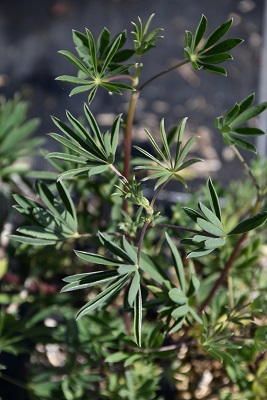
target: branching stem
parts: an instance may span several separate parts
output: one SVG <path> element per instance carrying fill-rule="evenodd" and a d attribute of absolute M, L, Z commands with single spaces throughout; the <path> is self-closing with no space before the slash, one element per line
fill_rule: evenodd
<path fill-rule="evenodd" d="M 122 75 L 119 75 L 113 76 L 109 78 L 103 80 L 103 82 L 108 82 L 120 80 L 124 80 L 125 79 L 133 81 L 133 77 L 131 75 L 127 75 L 126 74 Z"/>
<path fill-rule="evenodd" d="M 185 59 L 180 62 L 169 68 L 164 70 L 153 76 L 142 84 L 139 88 L 139 92 L 140 92 L 149 84 L 153 81 L 162 76 L 184 65 L 190 62 L 190 60 L 186 59 Z"/>
<path fill-rule="evenodd" d="M 138 243 L 138 251 L 137 255 L 138 263 L 139 266 L 140 262 L 142 247 L 145 235 L 146 232 L 149 227 L 150 223 L 151 225 L 152 220 L 150 217 L 144 224 L 140 234 L 139 242 Z M 153 207 L 156 200 L 160 192 L 167 184 L 170 181 L 171 177 L 167 180 L 167 181 L 158 188 L 153 197 L 150 204 L 150 207 L 153 211 Z"/>
<path fill-rule="evenodd" d="M 214 284 L 208 296 L 202 304 L 199 309 L 198 314 L 199 312 L 200 315 L 207 305 L 209 305 L 214 296 L 219 288 L 225 281 L 230 270 L 238 256 L 246 241 L 247 237 L 247 232 L 242 234 L 237 244 L 233 250 L 231 255 L 228 261 L 225 265 L 221 273 L 221 274 L 217 280 Z"/>
<path fill-rule="evenodd" d="M 262 199 L 262 191 L 258 182 L 256 178 L 248 165 L 239 151 L 234 144 L 231 147 L 234 153 L 242 164 L 244 168 L 250 176 L 252 180 L 257 191 L 257 196 Z"/>

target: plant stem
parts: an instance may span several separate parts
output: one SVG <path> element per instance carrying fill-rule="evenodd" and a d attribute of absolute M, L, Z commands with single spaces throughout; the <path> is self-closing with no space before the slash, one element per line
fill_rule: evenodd
<path fill-rule="evenodd" d="M 202 233 L 198 230 L 193 229 L 184 227 L 178 225 L 166 224 L 156 224 L 152 226 L 155 227 L 160 227 L 164 228 L 165 227 L 167 228 L 179 230 L 194 233 L 198 234 Z M 205 233 L 206 236 L 215 237 L 215 236 L 211 234 Z"/>
<path fill-rule="evenodd" d="M 226 264 L 219 277 L 215 283 L 208 296 L 199 309 L 200 314 L 211 301 L 216 293 L 218 289 L 225 281 L 228 276 L 228 274 L 235 261 L 244 245 L 246 241 L 248 235 L 247 231 L 241 235 L 241 236 L 237 244 L 233 250 L 229 260 Z M 251 212 L 251 216 L 256 215 L 260 210 L 264 192 L 261 188 L 256 179 L 250 168 L 242 156 L 237 148 L 233 145 L 231 147 L 235 154 L 242 164 L 243 166 L 250 176 L 252 180 L 257 191 L 257 198 L 254 206 Z"/>
<path fill-rule="evenodd" d="M 139 92 L 143 90 L 146 86 L 156 79 L 167 73 L 180 67 L 190 62 L 190 60 L 186 59 L 183 60 L 177 64 L 165 70 L 164 70 L 153 76 L 142 84 L 139 88 Z"/>
<path fill-rule="evenodd" d="M 1 378 L 6 381 L 10 383 L 27 391 L 28 390 L 29 390 L 28 386 L 17 380 L 5 374 L 4 375 L 1 371 L 0 375 L 0 379 Z"/>
<path fill-rule="evenodd" d="M 234 307 L 234 298 L 233 281 L 233 277 L 231 273 L 229 273 L 227 279 L 229 299 L 229 308 L 231 311 Z"/>
<path fill-rule="evenodd" d="M 172 177 L 170 176 L 167 180 L 167 181 L 162 184 L 156 191 L 151 201 L 150 206 L 153 209 L 154 204 L 159 194 L 169 182 L 170 181 Z"/>
<path fill-rule="evenodd" d="M 234 144 L 231 147 L 233 151 L 242 164 L 244 168 L 250 176 L 252 180 L 257 191 L 257 194 L 258 198 L 262 198 L 262 191 L 255 177 L 250 168 L 239 151 Z"/>
<path fill-rule="evenodd" d="M 141 231 L 139 240 L 138 245 L 137 260 L 138 258 L 138 265 L 140 264 L 141 252 L 144 238 L 147 230 L 152 221 L 151 216 L 150 214 L 150 218 L 145 222 Z M 158 188 L 153 197 L 150 204 L 150 208 L 153 210 L 153 206 L 160 192 L 167 184 L 170 181 L 171 177 L 167 180 L 167 181 Z"/>
<path fill-rule="evenodd" d="M 125 185 L 129 184 L 128 183 L 128 180 L 119 172 L 113 164 L 109 164 L 110 169 L 118 176 L 121 182 Z"/>
<path fill-rule="evenodd" d="M 139 91 L 137 91 L 132 93 L 130 102 L 129 107 L 126 123 L 124 143 L 124 163 L 123 174 L 125 178 L 129 181 L 130 171 L 131 148 L 132 140 L 132 130 L 135 111 L 136 105 L 139 95 Z M 137 81 L 138 83 L 138 78 Z"/>
<path fill-rule="evenodd" d="M 103 80 L 103 82 L 109 82 L 118 80 L 127 79 L 133 81 L 134 78 L 130 75 L 123 74 L 125 75 L 119 75 L 113 76 L 109 78 Z"/>
<path fill-rule="evenodd" d="M 200 314 L 211 301 L 216 293 L 218 289 L 224 282 L 227 277 L 229 271 L 233 265 L 236 259 L 244 245 L 246 241 L 247 237 L 247 232 L 242 234 L 229 259 L 221 273 L 221 274 L 215 283 L 208 296 L 202 304 L 198 312 Z"/>

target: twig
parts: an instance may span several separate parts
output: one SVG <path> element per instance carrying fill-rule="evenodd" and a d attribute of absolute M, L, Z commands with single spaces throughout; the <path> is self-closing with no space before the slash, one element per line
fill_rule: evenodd
<path fill-rule="evenodd" d="M 139 92 L 143 90 L 146 86 L 156 79 L 162 76 L 163 75 L 168 73 L 190 62 L 190 60 L 186 59 L 185 59 L 180 62 L 169 68 L 160 72 L 149 79 L 142 84 L 139 88 Z"/>
<path fill-rule="evenodd" d="M 215 283 L 208 296 L 204 302 L 203 302 L 198 311 L 200 315 L 205 308 L 211 301 L 216 293 L 218 289 L 224 282 L 225 281 L 229 271 L 230 270 L 239 254 L 245 243 L 247 238 L 247 232 L 243 233 L 233 251 L 230 258 L 226 264 L 219 277 Z"/>

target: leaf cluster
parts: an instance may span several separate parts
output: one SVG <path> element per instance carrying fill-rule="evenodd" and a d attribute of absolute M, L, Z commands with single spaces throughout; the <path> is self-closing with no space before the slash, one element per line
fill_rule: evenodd
<path fill-rule="evenodd" d="M 233 336 L 233 333 L 225 333 L 224 330 L 225 326 L 224 323 L 219 324 L 219 326 L 214 329 L 212 333 L 209 333 L 208 325 L 208 321 L 204 312 L 202 316 L 203 322 L 203 330 L 201 339 L 201 343 L 203 347 L 208 353 L 221 362 L 225 362 L 227 363 L 234 364 L 235 360 L 231 354 L 231 350 L 238 350 L 242 349 L 242 346 L 233 342 L 229 339 Z"/>
<path fill-rule="evenodd" d="M 170 249 L 173 261 L 177 279 L 179 283 L 180 287 L 169 286 L 166 281 L 166 286 L 168 290 L 168 300 L 166 300 L 165 305 L 160 311 L 161 317 L 163 318 L 169 315 L 175 320 L 168 333 L 172 334 L 180 329 L 183 325 L 185 323 L 192 325 L 192 318 L 201 325 L 202 323 L 201 318 L 197 314 L 191 305 L 194 298 L 199 289 L 200 283 L 198 279 L 195 275 L 191 275 L 188 285 L 185 275 L 184 266 L 180 255 L 174 243 L 168 234 L 166 232 L 166 239 Z"/>
<path fill-rule="evenodd" d="M 109 31 L 104 28 L 96 42 L 90 30 L 86 29 L 86 34 L 77 31 L 73 31 L 73 39 L 76 45 L 76 49 L 80 58 L 79 58 L 65 49 L 58 52 L 67 58 L 78 70 L 78 76 L 63 75 L 56 78 L 57 80 L 78 85 L 70 92 L 70 96 L 80 93 L 89 91 L 88 103 L 91 103 L 99 87 L 103 88 L 109 92 L 122 95 L 121 90 L 127 90 L 134 91 L 135 89 L 127 84 L 116 81 L 116 76 L 123 74 L 128 74 L 128 70 L 135 64 L 120 64 L 132 56 L 133 51 L 122 48 L 126 40 L 126 31 L 123 32 L 111 40 Z"/>
<path fill-rule="evenodd" d="M 186 187 L 186 182 L 179 172 L 195 163 L 202 161 L 200 158 L 194 158 L 184 161 L 193 144 L 198 139 L 198 135 L 191 138 L 182 146 L 184 131 L 187 118 L 185 118 L 176 129 L 173 136 L 176 140 L 175 155 L 173 160 L 169 145 L 164 123 L 164 119 L 161 120 L 160 131 L 163 146 L 162 150 L 148 130 L 145 130 L 148 137 L 156 153 L 156 157 L 139 146 L 134 146 L 138 150 L 153 162 L 152 166 L 148 164 L 135 167 L 136 170 L 151 170 L 154 172 L 141 180 L 145 181 L 152 179 L 157 179 L 157 181 L 154 188 L 156 189 L 171 179 L 175 178 L 182 182 Z"/>
<path fill-rule="evenodd" d="M 21 162 L 21 158 L 32 156 L 36 153 L 36 147 L 41 145 L 43 142 L 41 138 L 33 138 L 32 136 L 40 124 L 40 120 L 37 118 L 29 119 L 26 121 L 28 106 L 26 102 L 20 100 L 20 96 L 16 95 L 13 99 L 8 101 L 3 97 L 0 98 L 0 178 L 4 181 L 12 180 L 12 174 L 18 174 L 23 175 L 29 168 L 27 164 Z"/>
<path fill-rule="evenodd" d="M 13 196 L 17 204 L 14 208 L 34 224 L 16 229 L 19 235 L 9 235 L 10 239 L 26 244 L 43 246 L 46 245 L 52 245 L 64 240 L 77 237 L 77 218 L 75 206 L 65 185 L 61 182 L 57 182 L 58 197 L 55 197 L 48 187 L 48 186 L 41 182 L 36 181 L 36 190 L 39 197 L 35 200 L 18 194 Z"/>
<path fill-rule="evenodd" d="M 203 14 L 194 34 L 190 31 L 186 31 L 185 40 L 184 56 L 191 62 L 193 68 L 197 70 L 203 69 L 208 72 L 227 76 L 226 68 L 216 65 L 229 60 L 233 59 L 232 55 L 228 52 L 243 42 L 243 40 L 237 38 L 227 39 L 220 41 L 228 32 L 233 22 L 233 19 L 227 20 L 218 27 L 209 35 L 207 39 L 203 41 L 203 38 L 207 28 L 208 22 L 206 17 Z"/>
<path fill-rule="evenodd" d="M 155 14 L 152 14 L 148 19 L 144 27 L 142 21 L 139 16 L 138 19 L 139 25 L 138 25 L 134 22 L 132 22 L 133 28 L 134 26 L 134 30 L 132 33 L 134 36 L 134 46 L 137 57 L 140 57 L 148 51 L 157 46 L 155 44 L 157 40 L 163 38 L 163 36 L 157 34 L 159 32 L 164 30 L 161 28 L 157 28 L 149 32 L 148 31 L 152 20 Z"/>
<path fill-rule="evenodd" d="M 186 207 L 181 207 L 186 213 L 202 230 L 191 239 L 186 239 L 182 240 L 182 243 L 195 246 L 197 247 L 197 249 L 188 253 L 187 257 L 193 257 L 202 256 L 210 253 L 217 248 L 225 245 L 225 240 L 226 234 L 222 222 L 221 209 L 218 196 L 210 178 L 207 181 L 206 187 L 209 203 L 211 210 L 201 202 L 198 203 L 199 211 L 194 210 Z"/>
<path fill-rule="evenodd" d="M 141 346 L 141 331 L 142 309 L 142 303 L 140 283 L 140 275 L 138 269 L 137 258 L 137 254 L 135 250 L 127 241 L 123 235 L 122 241 L 122 247 L 118 245 L 100 233 L 99 237 L 102 244 L 112 255 L 119 257 L 114 259 L 107 257 L 91 253 L 76 251 L 76 255 L 85 261 L 106 266 L 117 266 L 116 270 L 105 270 L 70 276 L 64 279 L 68 284 L 62 290 L 63 292 L 86 288 L 94 285 L 105 284 L 105 288 L 79 310 L 76 316 L 78 319 L 84 315 L 99 307 L 104 303 L 109 302 L 115 297 L 128 281 L 128 288 L 127 301 L 129 306 L 134 308 L 134 316 L 135 334 L 136 342 Z"/>
<path fill-rule="evenodd" d="M 261 113 L 266 110 L 267 106 L 267 102 L 252 106 L 255 98 L 255 94 L 253 93 L 240 102 L 231 107 L 223 116 L 216 118 L 215 123 L 216 128 L 220 131 L 223 137 L 225 144 L 229 146 L 233 146 L 233 145 L 252 152 L 257 153 L 256 147 L 251 143 L 243 139 L 250 137 L 254 138 L 255 137 L 266 133 L 259 128 L 247 126 L 239 126 L 249 121 L 253 118 L 257 116 Z"/>
<path fill-rule="evenodd" d="M 53 120 L 56 126 L 63 132 L 65 136 L 60 135 L 56 133 L 52 133 L 49 135 L 72 151 L 70 155 L 69 151 L 64 153 L 56 152 L 49 153 L 45 158 L 52 159 L 58 159 L 72 162 L 78 164 L 76 168 L 65 171 L 59 175 L 58 180 L 69 179 L 77 175 L 86 174 L 90 176 L 106 171 L 115 160 L 115 156 L 117 148 L 120 128 L 121 115 L 116 116 L 111 129 L 111 132 L 107 131 L 102 134 L 98 125 L 92 113 L 86 104 L 84 104 L 84 113 L 91 129 L 92 133 L 87 130 L 83 125 L 68 112 L 66 113 L 68 120 L 74 129 L 72 129 L 66 124 L 54 117 Z"/>

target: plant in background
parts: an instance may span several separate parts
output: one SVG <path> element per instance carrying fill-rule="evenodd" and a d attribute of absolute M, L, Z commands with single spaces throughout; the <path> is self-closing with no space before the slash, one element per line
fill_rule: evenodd
<path fill-rule="evenodd" d="M 19 191 L 14 196 L 15 208 L 29 223 L 17 229 L 17 234 L 10 234 L 11 245 L 21 257 L 31 257 L 30 279 L 38 272 L 37 291 L 27 287 L 27 314 L 21 318 L 22 336 L 17 341 L 27 338 L 29 327 L 36 335 L 31 342 L 41 374 L 37 376 L 31 368 L 32 378 L 26 387 L 32 398 L 50 398 L 55 395 L 66 399 L 105 398 L 120 399 L 167 398 L 163 388 L 166 383 L 185 395 L 199 398 L 197 384 L 203 377 L 199 371 L 208 371 L 213 381 L 206 389 L 206 395 L 212 394 L 221 399 L 248 398 L 263 399 L 266 393 L 266 381 L 263 377 L 266 360 L 263 352 L 266 347 L 266 278 L 264 274 L 262 257 L 266 249 L 263 224 L 267 218 L 265 198 L 267 187 L 266 178 L 248 165 L 237 148 L 256 152 L 255 146 L 243 138 L 264 134 L 258 128 L 242 126 L 267 108 L 267 102 L 253 107 L 254 94 L 236 104 L 215 122 L 217 130 L 222 134 L 225 144 L 231 147 L 249 175 L 249 191 L 257 193 L 246 200 L 242 214 L 228 206 L 236 197 L 242 204 L 242 193 L 221 188 L 220 197 L 211 177 L 207 179 L 203 195 L 192 196 L 187 205 L 176 204 L 170 217 L 158 205 L 159 195 L 171 180 L 175 179 L 187 186 L 184 170 L 202 159 L 188 156 L 194 142 L 201 139 L 197 135 L 184 142 L 185 118 L 167 134 L 163 119 L 160 124 L 160 142 L 156 134 L 145 129 L 152 151 L 136 146 L 143 159 L 132 157 L 132 129 L 136 104 L 145 87 L 158 77 L 190 62 L 194 69 L 226 75 L 225 68 L 217 65 L 233 58 L 229 52 L 241 43 L 241 39 L 224 39 L 232 24 L 232 19 L 225 22 L 204 39 L 208 21 L 203 15 L 194 34 L 186 31 L 184 59 L 168 70 L 160 72 L 141 84 L 142 55 L 156 46 L 160 29 L 149 30 L 153 14 L 143 26 L 141 19 L 133 25 L 134 49 L 124 48 L 126 37 L 125 30 L 112 39 L 106 27 L 96 41 L 88 28 L 85 34 L 74 30 L 73 35 L 78 57 L 67 51 L 60 51 L 77 69 L 77 76 L 60 75 L 59 80 L 76 85 L 69 95 L 89 91 L 88 104 L 84 104 L 85 124 L 67 111 L 67 122 L 52 118 L 60 133 L 50 134 L 62 147 L 61 151 L 46 154 L 46 158 L 56 170 L 53 174 L 44 172 L 31 191 L 33 199 Z M 90 104 L 98 93 L 98 87 L 118 95 L 123 89 L 131 92 L 127 115 L 118 115 L 109 130 L 103 133 L 90 109 Z M 43 277 L 51 281 L 46 289 L 54 293 L 48 302 L 40 294 Z M 49 347 L 51 342 L 64 359 L 53 365 Z M 155 180 L 153 195 L 150 199 L 143 191 L 148 180 Z M 190 372 L 182 389 L 178 382 L 185 374 L 184 365 L 190 363 Z M 54 368 L 45 368 L 41 360 L 41 343 L 48 360 Z M 59 294 L 60 280 L 64 273 L 64 286 Z M 134 54 L 137 61 L 125 64 Z M 57 376 L 48 385 L 47 376 Z M 46 272 L 40 267 L 46 258 Z M 37 300 L 41 311 L 32 306 Z M 118 151 L 124 142 L 124 152 Z M 52 180 L 57 171 L 57 181 Z M 117 368 L 112 372 L 113 363 Z M 214 381 L 219 376 L 219 384 Z"/>

